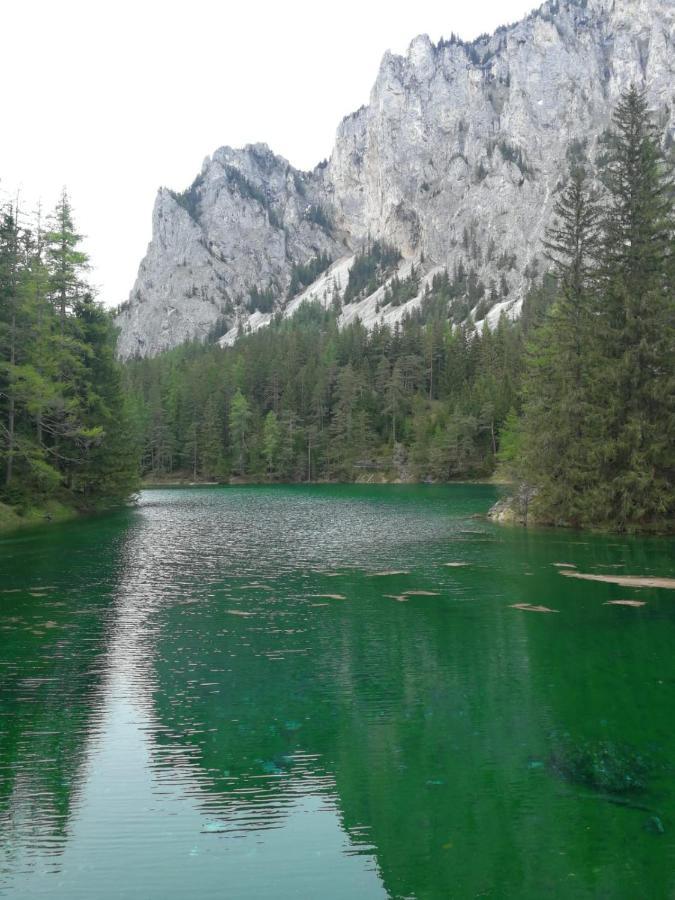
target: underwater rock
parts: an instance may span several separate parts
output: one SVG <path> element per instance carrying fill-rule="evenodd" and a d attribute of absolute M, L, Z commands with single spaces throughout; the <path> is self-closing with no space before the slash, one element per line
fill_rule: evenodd
<path fill-rule="evenodd" d="M 644 826 L 646 831 L 652 834 L 661 835 L 665 834 L 665 828 L 661 819 L 659 816 L 653 815 L 647 819 Z"/>
<path fill-rule="evenodd" d="M 625 800 L 622 795 L 645 791 L 652 766 L 650 760 L 641 752 L 630 746 L 609 741 L 585 741 L 575 744 L 567 737 L 558 746 L 551 756 L 550 763 L 552 770 L 570 782 L 581 784 L 613 796 L 603 798 L 622 805 L 635 805 L 633 801 Z"/>
<path fill-rule="evenodd" d="M 544 606 L 532 606 L 534 605 L 523 603 L 525 604 L 515 604 L 510 606 L 510 608 L 526 611 L 542 613 L 558 613 L 558 610 L 554 610 Z"/>

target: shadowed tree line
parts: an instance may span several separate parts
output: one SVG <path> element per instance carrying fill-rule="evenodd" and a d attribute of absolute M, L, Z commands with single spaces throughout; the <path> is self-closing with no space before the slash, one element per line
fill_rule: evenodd
<path fill-rule="evenodd" d="M 493 471 L 499 430 L 517 399 L 523 356 L 523 325 L 502 321 L 494 331 L 477 334 L 469 328 L 454 329 L 446 318 L 409 317 L 398 327 L 377 326 L 370 332 L 359 322 L 339 330 L 335 312 L 307 304 L 291 321 L 279 321 L 256 333 L 242 337 L 232 349 L 190 344 L 153 359 L 130 362 L 126 373 L 143 428 L 143 471 L 154 476 L 183 472 L 195 478 L 226 479 L 232 476 L 279 481 L 353 480 L 367 472 L 437 480 L 488 475 Z"/>
<path fill-rule="evenodd" d="M 138 470 L 137 455 L 122 389 L 121 368 L 115 358 L 115 334 L 110 317 L 94 299 L 92 287 L 86 282 L 87 257 L 80 248 L 81 236 L 77 233 L 66 191 L 44 227 L 40 214 L 25 216 L 17 201 L 0 207 L 0 501 L 20 510 L 32 507 L 44 507 L 55 501 L 68 507 L 87 509 L 124 499 L 133 490 Z"/>
<path fill-rule="evenodd" d="M 546 250 L 560 278 L 556 301 L 530 343 L 523 392 L 523 417 L 510 423 L 510 454 L 516 475 L 530 486 L 535 513 L 546 522 L 579 526 L 606 526 L 619 529 L 672 527 L 675 520 L 675 397 L 674 186 L 672 171 L 643 93 L 633 87 L 623 96 L 614 113 L 613 129 L 606 135 L 595 167 L 582 159 L 573 164 L 569 184 L 557 201 L 555 225 L 549 231 Z"/>

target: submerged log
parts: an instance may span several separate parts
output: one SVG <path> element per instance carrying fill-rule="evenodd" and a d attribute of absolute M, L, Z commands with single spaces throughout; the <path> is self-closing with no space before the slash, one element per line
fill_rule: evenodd
<path fill-rule="evenodd" d="M 616 584 L 620 586 L 632 588 L 646 588 L 675 589 L 675 579 L 652 576 L 623 576 L 586 574 L 567 570 L 561 570 L 560 574 L 567 577 L 598 582 Z"/>

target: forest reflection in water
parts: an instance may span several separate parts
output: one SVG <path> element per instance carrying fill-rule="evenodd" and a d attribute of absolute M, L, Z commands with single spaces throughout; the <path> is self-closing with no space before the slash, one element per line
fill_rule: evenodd
<path fill-rule="evenodd" d="M 11 897 L 221 897 L 276 897 L 607 897 L 670 896 L 674 883 L 673 728 L 675 595 L 561 578 L 556 564 L 569 563 L 589 573 L 673 574 L 668 541 L 500 530 L 478 518 L 496 493 L 489 486 L 251 488 L 147 491 L 138 510 L 9 537 L 0 543 L 0 891 Z M 511 608 L 513 604 L 544 605 L 559 612 L 549 617 Z M 644 608 L 605 606 L 627 595 L 646 601 Z"/>

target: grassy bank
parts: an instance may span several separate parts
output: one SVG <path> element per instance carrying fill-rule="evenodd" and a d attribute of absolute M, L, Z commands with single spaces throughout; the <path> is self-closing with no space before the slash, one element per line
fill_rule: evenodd
<path fill-rule="evenodd" d="M 0 534 L 28 526 L 32 526 L 54 522 L 61 522 L 76 518 L 79 514 L 76 509 L 56 501 L 51 501 L 42 505 L 19 509 L 0 503 Z"/>

